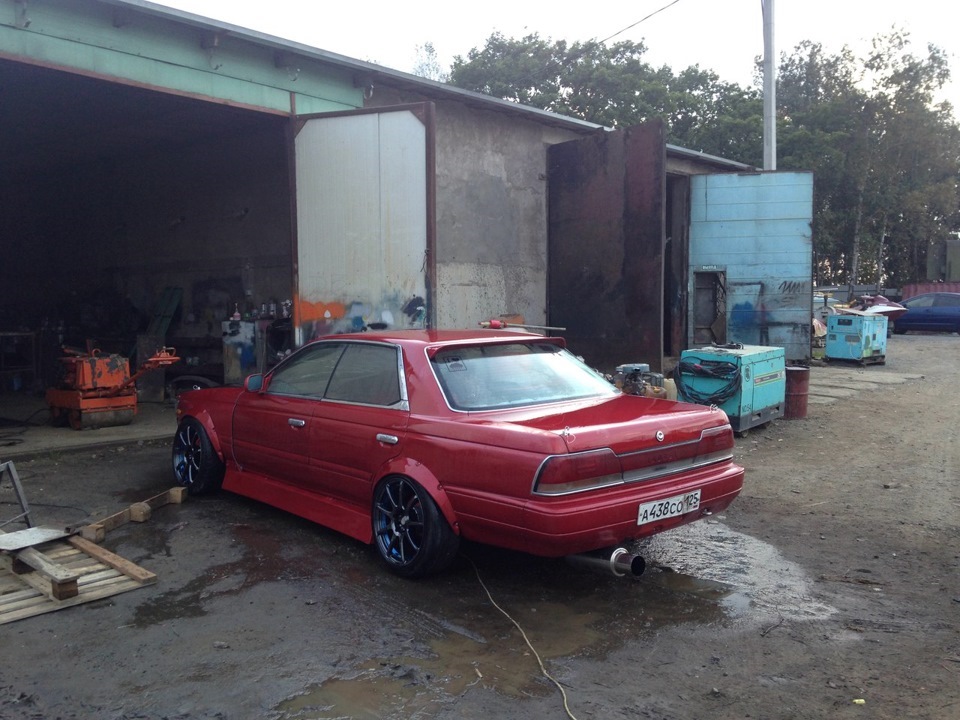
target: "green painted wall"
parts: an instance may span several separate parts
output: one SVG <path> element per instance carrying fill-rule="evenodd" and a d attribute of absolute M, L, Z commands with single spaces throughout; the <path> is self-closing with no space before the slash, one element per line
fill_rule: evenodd
<path fill-rule="evenodd" d="M 226 33 L 214 38 L 207 30 L 186 23 L 155 16 L 131 8 L 88 0 L 48 0 L 19 4 L 11 0 L 0 0 L 0 56 L 76 71 L 108 79 L 280 113 L 290 112 L 292 92 L 297 113 L 337 111 L 363 107 L 362 89 L 354 87 L 353 74 L 292 53 L 285 54 L 293 71 L 278 66 L 275 49 Z"/>

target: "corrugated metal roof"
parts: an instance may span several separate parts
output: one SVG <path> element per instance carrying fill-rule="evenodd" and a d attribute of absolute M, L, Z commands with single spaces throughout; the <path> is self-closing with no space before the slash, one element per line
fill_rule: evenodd
<path fill-rule="evenodd" d="M 130 8 L 155 16 L 173 20 L 211 32 L 228 34 L 271 49 L 297 53 L 309 58 L 352 71 L 362 73 L 368 78 L 393 86 L 415 90 L 429 96 L 448 98 L 469 105 L 516 114 L 538 122 L 581 132 L 609 129 L 602 125 L 497 98 L 396 70 L 238 26 L 144 0 L 97 0 L 103 4 Z M 752 166 L 668 144 L 666 153 L 733 170 L 754 170 Z"/>
<path fill-rule="evenodd" d="M 368 77 L 400 86 L 415 88 L 424 94 L 446 96 L 470 104 L 479 104 L 534 117 L 541 121 L 581 130 L 592 130 L 603 129 L 601 125 L 492 97 L 484 94 L 466 90 L 396 70 L 245 28 L 143 0 L 97 0 L 103 4 L 131 8 L 148 14 L 173 20 L 212 32 L 226 33 L 272 49 L 297 53 L 309 58 L 363 74 Z"/>

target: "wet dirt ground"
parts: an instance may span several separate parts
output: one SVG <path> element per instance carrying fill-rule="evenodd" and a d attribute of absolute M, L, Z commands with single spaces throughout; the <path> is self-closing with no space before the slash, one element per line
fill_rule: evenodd
<path fill-rule="evenodd" d="M 886 366 L 812 368 L 810 378 L 834 377 L 834 402 L 825 405 L 811 395 L 807 418 L 776 421 L 737 440 L 737 459 L 748 469 L 744 492 L 726 513 L 638 544 L 650 567 L 639 579 L 619 579 L 570 565 L 469 545 L 451 571 L 426 581 L 403 581 L 383 572 L 370 548 L 281 512 L 226 493 L 162 508 L 146 523 L 126 525 L 109 533 L 103 545 L 159 575 L 158 584 L 92 603 L 0 626 L 0 718 L 194 719 L 497 718 L 958 718 L 960 707 L 960 337 L 909 334 L 890 338 Z M 73 524 L 105 516 L 171 486 L 168 445 L 148 442 L 16 462 L 38 524 Z"/>

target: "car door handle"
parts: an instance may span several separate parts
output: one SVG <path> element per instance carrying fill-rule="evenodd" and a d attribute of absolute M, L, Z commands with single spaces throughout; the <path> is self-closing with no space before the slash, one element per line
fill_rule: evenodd
<path fill-rule="evenodd" d="M 288 424 L 293 427 L 298 428 L 304 427 L 306 425 L 306 421 L 301 419 L 295 418 L 288 418 Z"/>
<path fill-rule="evenodd" d="M 399 441 L 398 437 L 390 435 L 383 433 L 378 433 L 376 438 L 379 442 L 390 445 L 396 445 Z"/>

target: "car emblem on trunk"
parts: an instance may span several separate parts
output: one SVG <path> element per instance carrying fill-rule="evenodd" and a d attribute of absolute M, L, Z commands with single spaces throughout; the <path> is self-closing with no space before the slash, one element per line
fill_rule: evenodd
<path fill-rule="evenodd" d="M 662 430 L 658 430 L 655 436 L 657 441 L 659 442 L 663 442 L 665 438 L 664 432 Z"/>

